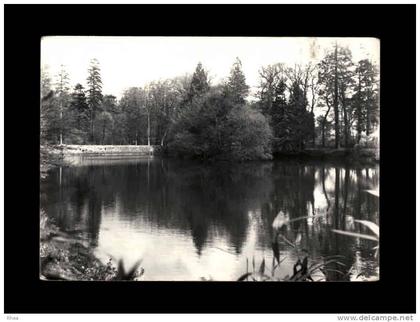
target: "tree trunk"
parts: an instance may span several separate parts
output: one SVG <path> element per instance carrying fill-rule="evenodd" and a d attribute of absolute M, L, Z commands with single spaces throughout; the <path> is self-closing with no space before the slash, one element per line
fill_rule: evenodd
<path fill-rule="evenodd" d="M 312 127 L 312 147 L 315 147 L 315 140 L 316 136 L 315 129 L 315 117 L 313 111 L 313 105 L 311 109 Z"/>
<path fill-rule="evenodd" d="M 147 114 L 148 126 L 147 132 L 148 138 L 148 146 L 150 146 L 150 114 L 149 110 Z"/>
<path fill-rule="evenodd" d="M 102 139 L 102 145 L 104 145 L 105 141 L 105 123 L 103 124 Z"/>
<path fill-rule="evenodd" d="M 162 130 L 161 129 L 161 125 L 159 120 L 159 118 L 157 122 L 156 135 L 154 140 L 154 144 L 157 145 L 159 144 L 159 137 L 163 137 L 163 135 L 161 135 Z"/>
<path fill-rule="evenodd" d="M 371 107 L 369 103 L 367 103 L 366 106 L 366 135 L 369 136 L 370 134 L 371 126 L 370 122 L 371 112 Z M 370 97 L 370 93 L 368 93 L 368 97 Z"/>
<path fill-rule="evenodd" d="M 63 132 L 62 134 L 63 130 L 63 109 L 62 102 L 60 102 L 60 145 L 64 144 L 63 143 Z"/>
<path fill-rule="evenodd" d="M 349 125 L 348 127 L 348 117 L 346 107 L 346 101 L 344 91 L 342 94 L 342 107 L 343 111 L 344 127 L 344 146 L 348 148 Z"/>
<path fill-rule="evenodd" d="M 327 118 L 331 108 L 331 106 L 328 102 L 328 96 L 325 101 L 328 108 L 326 114 L 324 116 L 322 124 L 322 147 L 325 147 L 325 127 Z"/>
<path fill-rule="evenodd" d="M 334 107 L 335 129 L 335 148 L 339 148 L 340 146 L 340 134 L 339 121 L 338 100 L 338 60 L 337 53 L 338 49 L 336 43 L 335 52 L 335 61 L 334 82 L 334 99 L 333 103 Z"/>
<path fill-rule="evenodd" d="M 91 139 L 91 143 L 94 143 L 94 118 L 93 107 L 91 110 L 91 133 L 90 135 Z"/>
<path fill-rule="evenodd" d="M 362 116 L 361 111 L 362 105 L 361 107 L 362 102 L 361 89 L 361 77 L 360 72 L 359 70 L 358 77 L 358 91 L 357 106 L 356 110 L 357 116 L 357 143 L 359 144 L 361 139 L 362 125 Z"/>

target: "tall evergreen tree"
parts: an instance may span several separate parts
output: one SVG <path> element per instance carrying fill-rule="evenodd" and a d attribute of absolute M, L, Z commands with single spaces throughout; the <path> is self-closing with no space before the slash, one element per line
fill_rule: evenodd
<path fill-rule="evenodd" d="M 357 67 L 355 71 L 356 77 L 354 84 L 354 93 L 353 100 L 355 105 L 357 140 L 358 143 L 361 137 L 362 131 L 366 131 L 367 137 L 372 131 L 372 123 L 376 125 L 378 118 L 378 90 L 377 77 L 378 73 L 376 67 L 367 59 L 363 59 L 358 62 Z"/>
<path fill-rule="evenodd" d="M 41 87 L 40 122 L 40 136 L 41 144 L 44 145 L 48 143 L 49 138 L 52 126 L 54 109 L 53 108 L 54 97 L 54 93 L 52 89 L 51 80 L 48 70 L 48 66 L 43 66 L 41 69 Z"/>
<path fill-rule="evenodd" d="M 271 107 L 268 113 L 267 113 L 271 122 L 271 126 L 274 132 L 274 138 L 278 138 L 282 136 L 283 129 L 280 125 L 285 115 L 286 110 L 287 106 L 286 89 L 287 88 L 285 80 L 281 80 L 275 87 L 273 93 L 273 100 L 271 104 L 270 103 Z"/>
<path fill-rule="evenodd" d="M 351 118 L 352 114 L 351 93 L 353 86 L 354 78 L 354 65 L 352 61 L 352 56 L 351 51 L 347 48 L 340 48 L 339 52 L 338 63 L 338 77 L 339 85 L 338 92 L 340 105 L 343 117 L 343 130 L 344 146 L 348 147 L 350 143 L 351 130 L 350 127 Z"/>
<path fill-rule="evenodd" d="M 301 87 L 301 84 L 297 82 L 293 82 L 291 89 L 291 92 L 289 98 L 289 102 L 287 111 L 288 113 L 285 118 L 290 124 L 290 130 L 287 135 L 290 136 L 290 141 L 293 142 L 293 150 L 300 151 L 304 149 L 306 143 L 312 136 L 312 132 L 314 131 L 313 124 L 312 116 L 310 112 L 308 112 L 306 108 L 307 104 L 307 99 L 304 91 Z"/>
<path fill-rule="evenodd" d="M 197 65 L 194 73 L 191 80 L 188 96 L 188 100 L 191 101 L 193 98 L 201 96 L 209 91 L 210 87 L 208 76 L 208 74 L 204 69 L 200 61 Z"/>
<path fill-rule="evenodd" d="M 242 70 L 242 64 L 239 58 L 237 58 L 231 69 L 227 84 L 225 86 L 225 95 L 230 98 L 233 102 L 237 104 L 241 104 L 245 103 L 245 100 L 248 95 L 249 91 L 249 87 L 246 83 L 245 75 Z"/>
<path fill-rule="evenodd" d="M 65 69 L 64 65 L 61 65 L 60 69 L 56 77 L 56 82 L 55 91 L 57 96 L 57 100 L 59 113 L 58 121 L 59 139 L 59 145 L 63 144 L 63 137 L 67 123 L 64 116 L 67 115 L 68 110 L 69 98 L 69 75 Z"/>
<path fill-rule="evenodd" d="M 88 91 L 87 102 L 90 109 L 90 140 L 92 143 L 95 141 L 94 134 L 94 123 L 97 111 L 100 111 L 103 97 L 102 92 L 102 82 L 99 63 L 97 59 L 91 59 L 90 65 L 88 69 L 88 76 L 87 81 Z"/>
<path fill-rule="evenodd" d="M 348 95 L 347 91 L 351 86 L 352 79 L 351 74 L 352 65 L 351 60 L 351 52 L 347 49 L 335 44 L 334 49 L 328 52 L 318 66 L 319 69 L 318 80 L 320 87 L 318 92 L 323 101 L 328 108 L 324 119 L 326 119 L 331 108 L 333 109 L 334 117 L 335 148 L 340 148 L 341 132 L 341 124 L 343 120 L 345 130 L 344 128 L 345 141 L 348 141 L 349 129 L 349 119 L 348 110 L 349 106 L 346 100 Z M 341 119 L 339 114 L 343 115 Z"/>
<path fill-rule="evenodd" d="M 88 106 L 84 88 L 81 84 L 77 83 L 75 86 L 71 95 L 70 108 L 74 115 L 74 128 L 79 132 L 78 135 L 82 142 L 86 143 L 86 137 L 89 131 L 89 125 L 90 115 L 89 106 Z"/>

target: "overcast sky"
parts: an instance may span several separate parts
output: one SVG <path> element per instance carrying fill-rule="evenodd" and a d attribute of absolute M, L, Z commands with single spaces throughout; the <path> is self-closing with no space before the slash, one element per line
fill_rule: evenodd
<path fill-rule="evenodd" d="M 198 61 L 202 62 L 203 66 L 209 71 L 214 83 L 218 83 L 221 79 L 226 78 L 236 57 L 241 59 L 247 82 L 254 91 L 258 85 L 258 70 L 263 66 L 275 63 L 284 63 L 290 65 L 297 63 L 305 63 L 311 60 L 315 62 L 322 58 L 326 49 L 331 47 L 337 39 L 340 45 L 349 47 L 352 52 L 354 62 L 367 57 L 379 65 L 379 40 L 371 38 L 321 38 L 229 37 L 80 37 L 44 37 L 41 42 L 41 62 L 43 66 L 47 65 L 50 75 L 54 76 L 63 64 L 69 74 L 72 87 L 77 83 L 86 84 L 88 62 L 93 58 L 97 58 L 100 63 L 104 94 L 112 94 L 120 98 L 125 88 L 142 86 L 154 80 L 163 79 L 193 73 Z"/>

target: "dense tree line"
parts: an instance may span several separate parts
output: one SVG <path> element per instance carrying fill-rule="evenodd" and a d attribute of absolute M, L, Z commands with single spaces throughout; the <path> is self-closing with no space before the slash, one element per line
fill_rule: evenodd
<path fill-rule="evenodd" d="M 245 160 L 270 158 L 273 152 L 298 152 L 309 147 L 350 147 L 365 142 L 378 126 L 379 112 L 379 88 L 377 67 L 367 58 L 354 63 L 350 49 L 335 44 L 318 64 L 309 63 L 305 65 L 286 66 L 280 63 L 263 67 L 259 70 L 260 82 L 256 100 L 249 100 L 249 90 L 239 57 L 233 64 L 228 79 L 220 84 L 212 84 L 204 67 L 199 63 L 192 75 L 151 82 L 145 86 L 128 88 L 118 101 L 114 95 L 103 95 L 100 65 L 96 58 L 91 61 L 87 72 L 86 89 L 80 83 L 71 88 L 66 70 L 63 66 L 53 81 L 46 70 L 41 71 L 41 139 L 43 144 L 143 144 L 164 146 L 171 154 L 207 159 L 212 158 Z"/>

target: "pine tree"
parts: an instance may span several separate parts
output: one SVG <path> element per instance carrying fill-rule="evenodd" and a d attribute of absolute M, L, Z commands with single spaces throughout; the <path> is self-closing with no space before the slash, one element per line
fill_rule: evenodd
<path fill-rule="evenodd" d="M 44 65 L 41 69 L 41 91 L 40 114 L 40 136 L 41 144 L 43 145 L 47 144 L 51 130 L 53 121 L 52 112 L 54 112 L 53 106 L 54 96 L 54 92 L 51 85 L 51 78 L 48 72 L 48 67 Z"/>
<path fill-rule="evenodd" d="M 292 89 L 290 94 L 288 108 L 289 116 L 288 114 L 288 119 L 291 124 L 292 129 L 290 132 L 294 142 L 294 149 L 299 151 L 303 150 L 306 142 L 312 136 L 313 128 L 312 114 L 306 110 L 307 103 L 307 99 L 303 90 L 298 82 L 294 82 L 292 85 Z"/>
<path fill-rule="evenodd" d="M 225 87 L 225 95 L 230 98 L 233 102 L 237 104 L 241 104 L 245 103 L 245 100 L 249 92 L 249 87 L 246 83 L 245 75 L 242 70 L 242 64 L 239 58 L 237 58 L 231 69 L 229 78 L 227 83 Z"/>
<path fill-rule="evenodd" d="M 274 140 L 278 140 L 278 138 L 282 137 L 284 131 L 284 127 L 282 126 L 282 122 L 284 118 L 286 111 L 287 107 L 286 90 L 286 84 L 284 80 L 282 80 L 274 87 L 273 92 L 274 99 L 272 103 L 271 102 L 271 107 L 268 113 L 269 117 L 270 115 L 271 125 L 274 133 Z"/>
<path fill-rule="evenodd" d="M 94 134 L 94 123 L 97 112 L 100 111 L 103 96 L 102 95 L 102 83 L 99 63 L 97 59 L 92 59 L 89 66 L 88 71 L 88 76 L 87 80 L 88 90 L 87 102 L 90 110 L 90 140 L 92 143 L 95 141 Z"/>
<path fill-rule="evenodd" d="M 378 100 L 377 77 L 378 73 L 376 67 L 367 59 L 359 61 L 355 72 L 356 76 L 356 80 L 354 84 L 354 89 L 355 93 L 353 97 L 355 108 L 356 119 L 357 141 L 358 143 L 360 140 L 362 131 L 366 131 L 367 137 L 372 131 L 372 123 L 377 124 L 378 114 Z"/>
<path fill-rule="evenodd" d="M 208 92 L 210 88 L 210 86 L 207 73 L 204 69 L 201 63 L 202 62 L 199 62 L 196 68 L 191 80 L 189 92 L 187 97 L 190 102 L 194 97 L 199 97 Z"/>
<path fill-rule="evenodd" d="M 59 144 L 62 145 L 64 141 L 63 140 L 63 136 L 65 131 L 66 123 L 64 116 L 68 112 L 69 94 L 69 76 L 63 64 L 61 68 L 57 75 L 56 80 L 56 84 L 55 91 L 57 96 L 57 100 L 59 113 L 58 130 L 59 128 Z"/>
<path fill-rule="evenodd" d="M 73 91 L 71 95 L 71 100 L 70 107 L 72 112 L 74 116 L 74 125 L 75 129 L 79 131 L 79 136 L 81 136 L 83 142 L 86 142 L 85 138 L 89 130 L 89 118 L 90 120 L 89 111 L 89 106 L 88 106 L 84 88 L 81 84 L 76 84 Z"/>

